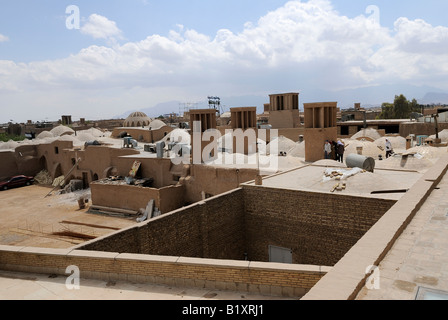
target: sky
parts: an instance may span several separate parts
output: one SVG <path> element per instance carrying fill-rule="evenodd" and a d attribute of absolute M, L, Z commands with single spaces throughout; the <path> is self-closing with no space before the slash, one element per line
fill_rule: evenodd
<path fill-rule="evenodd" d="M 73 119 L 109 119 L 128 110 L 139 110 L 169 101 L 195 102 L 204 100 L 210 95 L 224 97 L 265 96 L 268 103 L 268 94 L 299 91 L 302 103 L 321 98 L 344 99 L 344 103 L 371 103 L 392 102 L 391 88 L 417 94 L 429 90 L 448 93 L 448 0 L 409 1 L 357 0 L 325 0 L 293 1 L 269 0 L 163 0 L 96 0 L 92 1 L 30 0 L 4 1 L 0 2 L 0 123 L 57 120 L 63 115 L 72 115 Z M 360 92 L 366 88 L 377 88 L 367 96 L 347 97 L 347 92 Z"/>

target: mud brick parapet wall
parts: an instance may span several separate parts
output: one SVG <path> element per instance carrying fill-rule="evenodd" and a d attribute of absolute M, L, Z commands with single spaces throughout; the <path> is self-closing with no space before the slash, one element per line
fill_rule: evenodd
<path fill-rule="evenodd" d="M 183 287 L 191 287 L 206 288 L 212 290 L 224 290 L 290 297 L 301 297 L 313 287 L 330 269 L 329 267 L 274 264 L 247 261 L 213 260 L 181 257 L 139 255 L 126 253 L 103 252 L 66 249 L 53 249 L 22 247 L 0 246 L 0 270 L 8 270 L 17 272 L 38 273 L 70 277 L 71 271 L 67 273 L 68 267 L 75 266 L 79 268 L 80 286 L 82 286 L 82 279 L 101 279 L 107 281 L 127 281 Z"/>
<path fill-rule="evenodd" d="M 76 248 L 86 250 L 109 251 L 156 255 L 181 256 L 214 259 L 248 260 L 265 262 L 269 261 L 268 251 L 269 245 L 292 249 L 293 255 L 293 264 L 300 264 L 333 266 L 397 201 L 390 200 L 326 194 L 300 191 L 250 186 L 246 186 L 166 214 L 142 224 L 119 231 L 106 237 L 95 239 Z"/>

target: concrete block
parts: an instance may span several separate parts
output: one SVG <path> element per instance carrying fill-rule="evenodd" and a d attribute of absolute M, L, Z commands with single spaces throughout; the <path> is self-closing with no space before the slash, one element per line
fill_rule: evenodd
<path fill-rule="evenodd" d="M 216 281 L 212 280 L 205 280 L 204 287 L 208 289 L 216 289 Z"/>
<path fill-rule="evenodd" d="M 114 258 L 118 261 L 139 261 L 146 262 L 165 263 L 176 263 L 180 257 L 168 256 L 146 255 L 142 254 L 138 254 L 122 253 L 123 254 L 119 254 Z"/>
<path fill-rule="evenodd" d="M 185 287 L 185 279 L 179 278 L 175 278 L 174 281 L 175 286 L 178 287 Z"/>
<path fill-rule="evenodd" d="M 259 289 L 261 294 L 268 295 L 272 294 L 271 293 L 271 286 L 269 285 L 259 285 Z"/>
<path fill-rule="evenodd" d="M 276 286 L 271 286 L 271 295 L 280 297 L 281 295 L 282 297 L 282 287 Z"/>
<path fill-rule="evenodd" d="M 296 296 L 294 294 L 294 288 L 290 287 L 282 287 L 282 296 L 285 297 L 292 297 Z"/>
<path fill-rule="evenodd" d="M 260 293 L 260 288 L 258 284 L 248 284 L 248 292 L 251 293 L 257 294 Z"/>
<path fill-rule="evenodd" d="M 118 255 L 119 257 L 119 253 L 115 252 L 94 251 L 80 250 L 73 250 L 66 255 L 69 257 L 78 257 L 107 259 L 115 259 Z"/>
<path fill-rule="evenodd" d="M 200 288 L 206 288 L 206 281 L 201 279 L 194 279 L 195 287 Z"/>

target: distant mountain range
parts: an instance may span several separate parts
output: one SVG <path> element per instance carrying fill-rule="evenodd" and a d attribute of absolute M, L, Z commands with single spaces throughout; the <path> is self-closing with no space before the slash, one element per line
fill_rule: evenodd
<path fill-rule="evenodd" d="M 448 93 L 442 93 L 432 92 L 428 92 L 423 98 L 417 101 L 421 104 L 448 104 Z"/>
<path fill-rule="evenodd" d="M 420 104 L 448 104 L 448 92 L 444 92 L 436 88 L 429 87 L 405 86 L 386 86 L 381 86 L 342 90 L 333 92 L 317 90 L 312 90 L 296 91 L 300 93 L 299 99 L 301 110 L 303 107 L 303 103 L 330 101 L 337 101 L 340 108 L 344 109 L 353 107 L 355 103 L 360 103 L 364 107 L 378 107 L 385 102 L 393 102 L 395 96 L 401 94 L 405 95 L 408 100 L 416 99 Z M 125 118 L 133 112 L 138 111 L 143 112 L 152 118 L 171 113 L 181 113 L 188 107 L 198 109 L 209 108 L 208 101 L 205 97 L 205 100 L 192 103 L 187 103 L 176 100 L 164 102 L 147 108 L 130 110 L 120 115 L 113 117 L 118 119 Z M 265 103 L 269 103 L 269 93 L 264 96 L 260 95 L 254 95 L 227 97 L 221 97 L 221 112 L 230 111 L 230 108 L 237 107 L 256 106 L 259 114 L 263 112 L 263 107 Z"/>

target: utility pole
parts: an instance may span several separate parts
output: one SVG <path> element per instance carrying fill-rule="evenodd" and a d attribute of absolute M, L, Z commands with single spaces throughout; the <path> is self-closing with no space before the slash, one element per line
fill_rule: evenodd
<path fill-rule="evenodd" d="M 438 118 L 439 117 L 438 113 L 434 115 L 433 116 L 435 124 L 436 135 L 436 139 L 439 139 L 439 133 Z"/>

